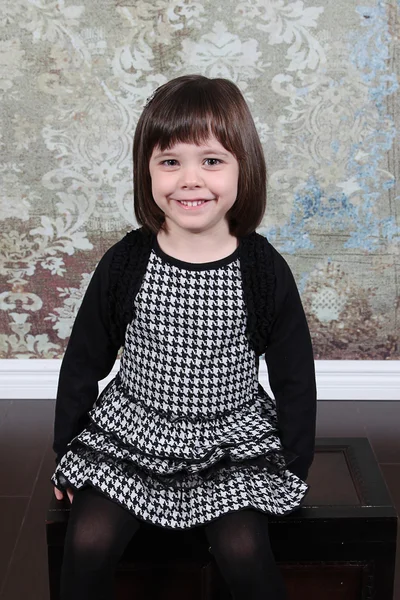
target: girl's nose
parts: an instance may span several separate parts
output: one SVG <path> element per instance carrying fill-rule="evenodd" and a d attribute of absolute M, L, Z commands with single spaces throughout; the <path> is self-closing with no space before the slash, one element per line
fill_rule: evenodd
<path fill-rule="evenodd" d="M 194 168 L 188 168 L 181 171 L 180 183 L 183 188 L 190 188 L 201 187 L 202 183 L 202 178 L 200 173 L 198 169 Z"/>

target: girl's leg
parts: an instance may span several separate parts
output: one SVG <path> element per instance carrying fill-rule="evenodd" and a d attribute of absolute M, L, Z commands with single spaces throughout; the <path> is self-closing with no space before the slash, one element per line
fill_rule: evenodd
<path fill-rule="evenodd" d="M 60 600 L 109 600 L 113 599 L 114 574 L 117 563 L 129 541 L 139 528 L 140 522 L 126 510 L 92 488 L 88 487 L 79 490 L 75 493 L 68 524 L 64 548 L 64 558 L 62 567 Z"/>
<path fill-rule="evenodd" d="M 284 600 L 286 596 L 283 580 L 276 564 L 270 545 L 268 530 L 268 518 L 266 514 L 252 509 L 246 509 L 226 514 L 205 526 L 205 532 L 217 564 L 230 590 L 234 600 Z"/>

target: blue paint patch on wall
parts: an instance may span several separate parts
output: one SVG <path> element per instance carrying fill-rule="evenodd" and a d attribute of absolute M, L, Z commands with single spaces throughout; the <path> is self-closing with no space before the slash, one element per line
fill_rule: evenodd
<path fill-rule="evenodd" d="M 316 227 L 339 231 L 345 231 L 350 229 L 354 223 L 359 221 L 359 208 L 353 205 L 345 194 L 338 191 L 336 195 L 327 195 L 314 177 L 310 177 L 305 186 L 301 191 L 295 194 L 294 201 L 294 207 L 288 224 L 278 228 L 260 229 L 260 233 L 267 236 L 272 243 L 278 241 L 278 234 L 280 239 L 278 243 L 280 251 L 293 255 L 297 250 L 314 248 L 308 232 L 312 221 L 316 222 Z"/>

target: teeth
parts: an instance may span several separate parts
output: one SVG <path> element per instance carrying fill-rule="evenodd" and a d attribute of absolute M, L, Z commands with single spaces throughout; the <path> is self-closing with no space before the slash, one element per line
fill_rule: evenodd
<path fill-rule="evenodd" d="M 186 206 L 197 206 L 204 203 L 206 201 L 180 201 L 181 203 L 182 204 Z"/>

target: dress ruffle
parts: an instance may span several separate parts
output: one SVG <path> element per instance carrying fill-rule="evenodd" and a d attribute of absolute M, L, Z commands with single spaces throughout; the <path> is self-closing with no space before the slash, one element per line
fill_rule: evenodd
<path fill-rule="evenodd" d="M 123 445 L 113 441 L 112 437 L 98 430 L 92 424 L 77 438 L 75 442 L 114 458 L 116 460 L 134 464 L 149 473 L 165 476 L 172 475 L 180 472 L 189 473 L 196 473 L 209 468 L 216 463 L 222 460 L 239 463 L 272 453 L 277 452 L 281 449 L 280 443 L 276 436 L 267 435 L 265 439 L 257 441 L 250 441 L 231 447 L 215 447 L 201 458 L 195 457 L 184 460 L 167 458 L 146 454 L 133 447 Z"/>
<path fill-rule="evenodd" d="M 114 460 L 99 453 L 82 447 L 76 453 L 68 452 L 60 463 L 51 481 L 56 484 L 61 478 L 63 485 L 77 489 L 86 486 L 90 486 L 98 490 L 145 522 L 171 529 L 186 529 L 212 521 L 225 513 L 250 507 L 275 515 L 284 515 L 297 510 L 309 487 L 287 469 L 278 473 L 271 472 L 270 468 L 243 464 L 241 468 L 228 467 L 219 469 L 212 478 L 208 478 L 199 473 L 189 475 L 177 486 L 175 480 L 167 478 L 163 480 L 121 463 L 117 469 Z"/>
<path fill-rule="evenodd" d="M 298 507 L 309 487 L 287 469 L 287 458 L 284 453 L 276 429 L 276 415 L 274 403 L 260 386 L 259 391 L 252 401 L 237 412 L 224 414 L 217 419 L 192 420 L 188 418 L 171 421 L 171 417 L 152 410 L 122 393 L 117 381 L 113 380 L 105 390 L 90 413 L 91 424 L 69 444 L 69 449 L 60 462 L 52 478 L 53 483 L 59 487 L 69 486 L 75 489 L 90 485 L 129 510 L 143 520 L 160 526 L 185 529 L 214 519 L 228 511 L 251 507 L 275 514 L 287 514 Z M 157 496 L 157 509 L 152 508 Z"/>

